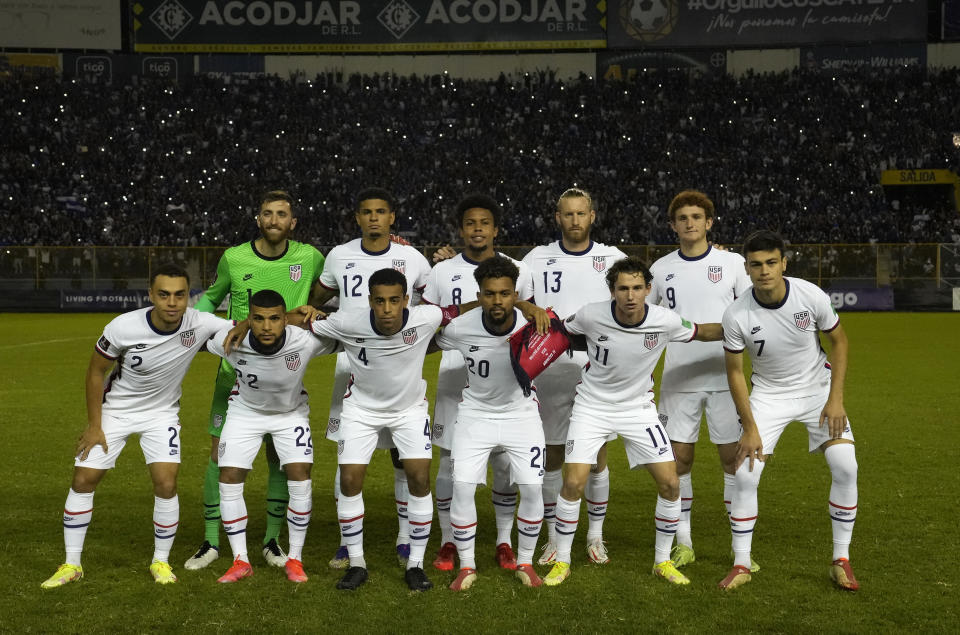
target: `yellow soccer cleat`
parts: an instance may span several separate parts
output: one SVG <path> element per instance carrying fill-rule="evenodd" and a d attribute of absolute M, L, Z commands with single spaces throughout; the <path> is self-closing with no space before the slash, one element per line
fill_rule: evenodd
<path fill-rule="evenodd" d="M 653 568 L 653 574 L 675 585 L 686 585 L 690 584 L 690 580 L 678 570 L 672 560 L 668 560 L 655 564 Z"/>
<path fill-rule="evenodd" d="M 155 559 L 151 564 L 149 569 L 156 583 L 161 584 L 169 584 L 177 582 L 177 578 L 173 572 L 169 563 L 160 561 Z"/>
<path fill-rule="evenodd" d="M 48 589 L 59 587 L 78 580 L 83 577 L 83 571 L 80 565 L 65 564 L 61 565 L 53 575 L 41 584 L 41 588 Z"/>
<path fill-rule="evenodd" d="M 671 552 L 671 559 L 677 568 L 681 568 L 691 563 L 695 562 L 695 553 L 692 547 L 681 544 L 676 544 Z"/>
<path fill-rule="evenodd" d="M 543 584 L 549 586 L 556 586 L 560 584 L 570 576 L 570 564 L 565 562 L 556 561 L 548 574 L 543 579 Z"/>

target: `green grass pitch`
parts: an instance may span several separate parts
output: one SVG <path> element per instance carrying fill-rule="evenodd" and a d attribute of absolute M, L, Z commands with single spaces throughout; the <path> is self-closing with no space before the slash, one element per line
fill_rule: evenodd
<path fill-rule="evenodd" d="M 829 580 L 830 524 L 826 513 L 829 475 L 821 455 L 807 455 L 803 427 L 790 426 L 762 480 L 754 556 L 763 568 L 751 584 L 727 595 L 715 587 L 731 565 L 729 532 L 722 503 L 720 472 L 714 449 L 702 440 L 694 473 L 693 535 L 698 560 L 686 570 L 693 584 L 677 589 L 651 576 L 655 488 L 646 472 L 628 472 L 621 444 L 611 446 L 612 489 L 605 533 L 613 562 L 603 567 L 586 564 L 583 529 L 574 545 L 574 574 L 559 588 L 528 589 L 494 566 L 494 526 L 488 488 L 478 490 L 478 585 L 459 595 L 444 588 L 454 576 L 427 569 L 437 588 L 425 594 L 409 593 L 394 555 L 395 520 L 389 459 L 383 451 L 374 457 L 366 490 L 366 549 L 371 578 L 359 592 L 338 592 L 333 587 L 340 574 L 325 567 L 338 542 L 332 487 L 335 446 L 322 440 L 333 360 L 317 361 L 307 374 L 315 421 L 314 511 L 303 560 L 311 581 L 298 586 L 288 582 L 280 570 L 266 567 L 255 548 L 250 549 L 256 576 L 236 585 L 214 583 L 230 562 L 227 554 L 202 572 L 185 571 L 181 565 L 202 539 L 201 485 L 208 447 L 206 419 L 217 362 L 201 352 L 186 379 L 182 404 L 183 458 L 180 480 L 181 523 L 171 559 L 181 583 L 164 588 L 153 584 L 147 569 L 152 551 L 152 491 L 137 443 L 130 444 L 97 492 L 83 560 L 86 578 L 58 590 L 42 591 L 39 585 L 63 560 L 61 514 L 72 470 L 71 452 L 84 423 L 83 376 L 94 343 L 109 315 L 0 315 L 0 420 L 3 430 L 0 482 L 4 487 L 0 531 L 0 632 L 235 632 L 643 632 L 955 632 L 960 621 L 958 519 L 960 444 L 956 413 L 960 404 L 960 320 L 956 314 L 847 314 L 842 318 L 852 344 L 845 402 L 857 440 L 860 499 L 851 557 L 863 589 L 854 595 L 834 590 Z M 251 547 L 263 536 L 265 471 L 261 455 L 246 487 Z M 428 562 L 438 546 L 439 532 L 435 526 L 428 549 Z M 427 361 L 426 377 L 435 376 L 438 355 Z"/>

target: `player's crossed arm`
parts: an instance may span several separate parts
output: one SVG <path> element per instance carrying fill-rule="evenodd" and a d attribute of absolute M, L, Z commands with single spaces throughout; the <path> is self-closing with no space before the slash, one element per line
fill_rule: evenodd
<path fill-rule="evenodd" d="M 742 432 L 738 445 L 736 465 L 739 468 L 745 458 L 749 460 L 749 470 L 753 471 L 754 461 L 761 461 L 765 460 L 762 443 L 750 405 L 749 395 L 743 370 L 743 351 L 735 352 L 725 349 L 725 362 L 727 378 L 733 400 L 741 422 Z"/>

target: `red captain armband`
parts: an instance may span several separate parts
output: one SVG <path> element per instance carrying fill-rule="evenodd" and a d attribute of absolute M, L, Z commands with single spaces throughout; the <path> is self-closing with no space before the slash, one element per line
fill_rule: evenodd
<path fill-rule="evenodd" d="M 570 341 L 561 321 L 552 310 L 546 310 L 550 320 L 550 327 L 547 333 L 542 335 L 537 332 L 535 323 L 530 322 L 510 337 L 510 354 L 512 368 L 525 396 L 530 396 L 532 381 L 547 367 L 570 347 Z"/>
<path fill-rule="evenodd" d="M 439 307 L 442 313 L 442 317 L 441 326 L 446 326 L 452 320 L 460 315 L 459 305 L 454 304 L 444 307 Z"/>

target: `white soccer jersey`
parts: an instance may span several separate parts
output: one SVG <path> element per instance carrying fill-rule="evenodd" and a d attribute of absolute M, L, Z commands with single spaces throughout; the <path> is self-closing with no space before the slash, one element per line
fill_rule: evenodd
<path fill-rule="evenodd" d="M 690 342 L 696 335 L 696 325 L 685 320 L 678 314 L 666 308 L 648 304 L 643 321 L 634 325 L 621 324 L 614 315 L 615 301 L 589 303 L 567 319 L 565 325 L 568 333 L 585 335 L 589 362 L 583 371 L 580 383 L 577 387 L 576 401 L 596 410 L 622 412 L 650 403 L 653 397 L 653 372 L 667 342 Z"/>
<path fill-rule="evenodd" d="M 828 332 L 839 326 L 839 319 L 828 297 L 819 287 L 802 279 L 785 277 L 786 295 L 778 305 L 764 305 L 757 300 L 753 291 L 737 299 L 723 315 L 724 349 L 734 353 L 748 351 L 751 358 L 753 391 L 769 398 L 797 398 L 821 393 L 830 382 L 830 367 L 819 340 L 819 331 Z"/>
<path fill-rule="evenodd" d="M 693 258 L 686 257 L 678 250 L 658 259 L 650 268 L 653 275 L 652 287 L 648 301 L 674 310 L 695 323 L 715 323 L 720 321 L 726 308 L 751 287 L 751 282 L 745 270 L 743 257 L 736 253 L 709 248 L 703 255 Z M 667 346 L 661 386 L 665 390 L 677 392 L 723 391 L 728 390 L 721 342 L 693 342 L 689 344 L 671 344 Z"/>
<path fill-rule="evenodd" d="M 538 405 L 533 395 L 525 397 L 513 371 L 511 363 L 509 337 L 524 327 L 527 323 L 518 309 L 514 309 L 514 325 L 510 332 L 501 335 L 490 332 L 485 323 L 482 309 L 475 309 L 451 321 L 437 337 L 437 343 L 443 350 L 457 350 L 463 355 L 467 370 L 467 385 L 463 387 L 460 412 L 468 412 L 472 417 L 523 418 L 533 415 L 538 416 Z"/>
<path fill-rule="evenodd" d="M 560 240 L 547 245 L 535 247 L 522 260 L 529 267 L 533 278 L 535 303 L 542 307 L 552 307 L 561 319 L 571 315 L 587 303 L 607 300 L 611 296 L 606 280 L 607 267 L 627 256 L 618 248 L 591 241 L 590 246 L 582 252 L 572 252 L 564 249 Z"/>
<path fill-rule="evenodd" d="M 316 337 L 301 328 L 287 325 L 284 332 L 284 343 L 278 351 L 269 355 L 260 353 L 254 346 L 253 333 L 249 333 L 238 347 L 228 355 L 224 351 L 223 342 L 227 334 L 227 328 L 220 332 L 208 343 L 208 350 L 230 362 L 237 375 L 237 381 L 229 399 L 230 402 L 238 402 L 250 409 L 265 414 L 280 414 L 294 411 L 307 403 L 308 396 L 302 382 L 308 363 L 312 358 L 338 350 L 338 343 L 329 339 Z"/>
<path fill-rule="evenodd" d="M 387 337 L 376 330 L 372 309 L 340 310 L 326 319 L 313 322 L 311 328 L 315 335 L 338 340 L 343 344 L 350 367 L 351 377 L 343 399 L 369 411 L 390 413 L 408 409 L 425 399 L 426 383 L 422 376 L 422 369 L 427 347 L 444 317 L 441 307 L 421 305 L 405 309 L 402 328 L 396 333 Z"/>
<path fill-rule="evenodd" d="M 436 264 L 430 272 L 423 295 L 424 301 L 441 306 L 457 305 L 477 300 L 479 286 L 474 276 L 474 271 L 480 263 L 469 259 L 461 253 L 456 256 Z M 515 287 L 521 300 L 532 300 L 534 296 L 533 280 L 529 267 L 523 262 L 510 258 L 503 253 L 496 254 L 508 259 L 518 267 L 520 273 Z"/>
<path fill-rule="evenodd" d="M 375 271 L 386 268 L 392 268 L 404 274 L 407 280 L 408 290 L 411 305 L 416 305 L 425 286 L 430 272 L 430 265 L 424 256 L 414 247 L 390 242 L 385 250 L 378 252 L 371 252 L 364 249 L 361 243 L 362 239 L 358 238 L 335 247 L 327 255 L 319 281 L 326 289 L 339 291 L 339 309 L 368 308 L 369 278 Z"/>
<path fill-rule="evenodd" d="M 178 412 L 182 381 L 194 356 L 214 333 L 226 326 L 232 326 L 232 322 L 188 307 L 178 328 L 169 332 L 158 331 L 150 320 L 153 306 L 122 314 L 107 324 L 95 349 L 107 359 L 115 360 L 116 364 L 105 385 L 102 412 L 120 416 L 138 413 L 165 414 Z"/>

